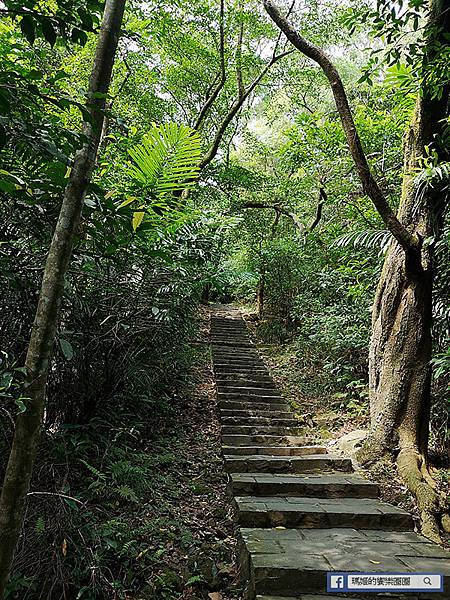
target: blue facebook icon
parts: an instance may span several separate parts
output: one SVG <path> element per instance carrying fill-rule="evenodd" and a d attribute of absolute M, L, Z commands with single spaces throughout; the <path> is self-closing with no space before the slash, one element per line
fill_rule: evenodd
<path fill-rule="evenodd" d="M 346 578 L 345 574 L 339 573 L 329 573 L 328 576 L 327 587 L 327 591 L 344 591 L 346 587 L 345 582 L 346 584 Z"/>

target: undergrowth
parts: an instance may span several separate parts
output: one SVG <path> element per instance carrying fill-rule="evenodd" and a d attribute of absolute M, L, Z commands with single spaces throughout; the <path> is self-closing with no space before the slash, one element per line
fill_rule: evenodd
<path fill-rule="evenodd" d="M 237 597 L 239 592 L 231 590 L 238 573 L 234 562 L 235 540 L 220 450 L 219 429 L 205 351 L 198 350 L 189 358 L 193 365 L 173 387 L 158 398 L 117 399 L 115 410 L 98 414 L 89 424 L 65 427 L 52 434 L 48 431 L 40 446 L 39 460 L 28 502 L 24 533 L 16 555 L 15 568 L 6 596 L 8 600 L 66 599 L 95 600 L 101 599 L 142 600 L 208 599 L 211 592 L 220 591 L 222 598 Z"/>

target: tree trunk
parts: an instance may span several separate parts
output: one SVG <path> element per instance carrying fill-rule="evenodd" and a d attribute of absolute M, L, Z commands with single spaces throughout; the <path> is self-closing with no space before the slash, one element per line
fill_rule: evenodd
<path fill-rule="evenodd" d="M 434 484 L 427 468 L 427 453 L 431 390 L 432 322 L 432 288 L 433 282 L 432 247 L 421 243 L 419 248 L 406 253 L 394 241 L 387 254 L 377 290 L 372 315 L 372 334 L 369 355 L 369 377 L 371 429 L 358 457 L 364 465 L 374 461 L 398 447 L 397 462 L 400 474 L 416 497 L 421 515 L 423 534 L 438 542 L 440 538 L 437 518 L 446 511 L 445 502 L 434 489 Z M 404 175 L 402 195 L 398 216 L 401 223 L 422 240 L 438 237 L 442 229 L 442 192 L 428 185 L 420 194 L 415 180 L 426 146 L 433 146 L 443 160 L 447 159 L 446 150 L 437 146 L 435 142 L 441 132 L 442 121 L 448 114 L 449 90 L 445 90 L 441 100 L 432 100 L 425 95 L 419 98 L 405 144 Z M 447 527 L 445 517 L 442 526 Z"/>
<path fill-rule="evenodd" d="M 257 289 L 257 314 L 259 319 L 261 320 L 263 316 L 264 309 L 265 291 L 265 268 L 261 268 Z"/>
<path fill-rule="evenodd" d="M 60 211 L 45 266 L 39 299 L 26 359 L 27 379 L 25 386 L 26 410 L 18 416 L 11 450 L 6 470 L 0 501 L 0 599 L 3 597 L 22 523 L 25 500 L 28 492 L 44 412 L 47 378 L 54 345 L 54 340 L 58 324 L 65 277 L 71 257 L 73 244 L 86 192 L 91 179 L 100 140 L 106 96 L 110 82 L 124 10 L 125 0 L 106 0 L 103 18 L 89 83 L 87 106 L 91 119 L 83 123 L 83 131 L 87 141 L 75 156 L 69 182 L 64 194 Z"/>

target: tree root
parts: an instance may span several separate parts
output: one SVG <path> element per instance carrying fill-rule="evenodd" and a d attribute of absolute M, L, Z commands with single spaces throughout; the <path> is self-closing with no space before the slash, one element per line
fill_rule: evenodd
<path fill-rule="evenodd" d="M 362 447 L 356 452 L 356 460 L 363 466 L 369 466 L 378 462 L 387 456 L 391 457 L 390 451 L 388 448 L 377 443 L 369 437 L 370 433 L 369 432 L 369 436 L 364 440 Z"/>
<path fill-rule="evenodd" d="M 447 498 L 436 490 L 436 484 L 428 468 L 424 457 L 414 448 L 402 448 L 397 458 L 397 466 L 399 474 L 410 491 L 416 499 L 421 521 L 421 534 L 437 543 L 442 543 L 440 528 L 445 532 L 450 533 L 450 514 Z M 363 446 L 356 454 L 357 461 L 363 466 L 368 466 L 377 463 L 390 453 L 384 448 L 373 447 L 367 439 Z M 392 460 L 392 454 L 389 459 Z"/>
<path fill-rule="evenodd" d="M 416 498 L 421 520 L 422 535 L 437 543 L 442 543 L 439 524 L 439 519 L 445 532 L 450 525 L 450 516 L 445 496 L 436 491 L 434 481 L 427 467 L 424 457 L 414 448 L 404 448 L 400 452 L 397 458 L 397 466 L 400 475 L 410 491 Z"/>

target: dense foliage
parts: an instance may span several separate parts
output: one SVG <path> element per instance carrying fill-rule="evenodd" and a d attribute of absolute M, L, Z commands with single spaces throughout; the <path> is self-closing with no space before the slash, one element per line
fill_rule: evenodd
<path fill-rule="evenodd" d="M 254 314 L 260 341 L 281 346 L 292 360 L 291 374 L 303 398 L 326 397 L 345 414 L 367 417 L 367 364 L 372 300 L 390 235 L 361 185 L 350 156 L 332 95 L 322 73 L 289 47 L 255 0 L 232 2 L 170 0 L 128 5 L 105 116 L 97 167 L 86 197 L 65 288 L 56 349 L 49 374 L 44 429 L 32 489 L 51 496 L 30 496 L 25 525 L 25 538 L 19 546 L 7 598 L 126 598 L 142 589 L 168 547 L 160 532 L 182 536 L 183 552 L 199 544 L 163 514 L 158 521 L 137 509 L 140 502 L 165 503 L 179 484 L 176 466 L 183 467 L 175 436 L 163 437 L 184 405 L 176 398 L 198 353 L 191 346 L 200 329 L 196 310 L 200 301 L 236 301 Z M 19 3 L 7 0 L 0 28 L 0 455 L 0 475 L 4 470 L 17 414 L 26 409 L 23 366 L 38 297 L 44 262 L 75 152 L 85 143 L 79 126 L 86 113 L 84 96 L 102 7 L 96 2 Z M 423 18 L 423 2 L 409 2 L 397 19 L 382 3 L 343 7 L 337 2 L 300 3 L 289 11 L 306 35 L 329 51 L 341 71 L 367 157 L 391 207 L 399 203 L 402 169 L 402 140 L 417 97 L 417 81 L 448 73 L 444 58 L 424 72 L 419 65 L 420 45 L 413 40 Z M 434 381 L 431 425 L 432 447 L 444 462 L 449 442 L 449 230 L 436 243 L 437 276 L 434 303 Z M 155 598 L 181 598 L 183 588 L 203 579 L 195 568 L 181 580 L 168 575 L 152 592 Z M 448 184 L 448 172 L 430 155 L 423 169 Z M 374 53 L 364 49 L 370 42 L 363 21 L 371 23 Z M 165 464 L 171 464 L 169 480 L 164 480 Z"/>

